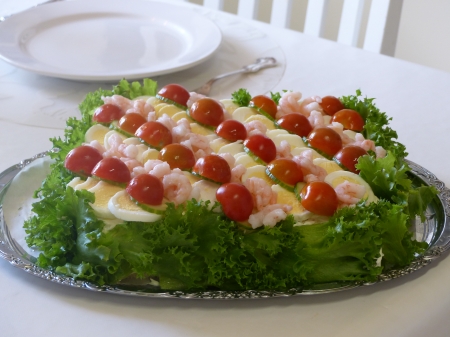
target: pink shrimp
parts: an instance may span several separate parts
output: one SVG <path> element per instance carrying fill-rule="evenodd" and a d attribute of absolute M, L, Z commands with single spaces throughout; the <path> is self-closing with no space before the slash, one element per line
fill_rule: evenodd
<path fill-rule="evenodd" d="M 114 95 L 112 96 L 108 96 L 102 97 L 104 104 L 112 104 L 117 106 L 124 112 L 133 107 L 133 105 L 132 101 L 127 98 L 120 95 Z"/>
<path fill-rule="evenodd" d="M 305 182 L 320 181 L 324 181 L 327 174 L 326 170 L 323 168 L 314 164 L 313 161 L 313 157 L 312 150 L 305 150 L 299 155 L 292 158 L 301 168 L 304 178 Z"/>
<path fill-rule="evenodd" d="M 264 226 L 273 227 L 280 221 L 285 219 L 287 217 L 287 213 L 292 210 L 292 206 L 284 204 L 272 204 L 266 206 L 258 212 L 250 215 L 248 221 L 252 226 L 252 228 L 257 228 L 264 225 Z"/>
<path fill-rule="evenodd" d="M 247 169 L 244 165 L 240 164 L 237 165 L 231 169 L 231 182 L 236 182 L 240 183 L 241 181 L 242 176 L 244 175 L 247 170 Z"/>
<path fill-rule="evenodd" d="M 244 186 L 249 190 L 252 195 L 254 204 L 254 208 L 259 211 L 260 211 L 266 206 L 270 204 L 274 204 L 277 199 L 277 193 L 272 191 L 271 186 L 264 180 L 260 178 L 254 177 L 247 178 L 244 183 Z"/>
<path fill-rule="evenodd" d="M 175 143 L 179 143 L 183 141 L 188 139 L 188 134 L 192 132 L 191 131 L 190 122 L 185 118 L 179 119 L 176 126 L 172 128 L 172 134 L 173 142 Z"/>
<path fill-rule="evenodd" d="M 344 181 L 344 182 L 336 186 L 335 189 L 339 201 L 346 205 L 352 205 L 358 203 L 362 199 L 366 192 L 365 186 L 358 184 L 352 183 L 348 181 Z"/>
<path fill-rule="evenodd" d="M 135 159 L 137 156 L 139 152 L 139 151 L 136 145 L 132 144 L 125 144 L 123 143 L 119 145 L 118 150 L 124 156 L 131 159 Z"/>
<path fill-rule="evenodd" d="M 194 153 L 195 158 L 198 159 L 207 155 L 211 154 L 213 152 L 210 146 L 209 145 L 209 139 L 205 136 L 193 133 L 190 133 L 187 135 L 188 139 L 186 140 L 181 142 L 181 144 L 186 146 L 191 149 Z"/>
<path fill-rule="evenodd" d="M 261 134 L 265 135 L 267 131 L 267 127 L 265 124 L 258 120 L 254 120 L 244 124 L 245 127 L 247 132 L 247 137 L 249 137 L 255 134 Z"/>
<path fill-rule="evenodd" d="M 279 105 L 277 114 L 276 115 L 276 119 L 278 119 L 287 114 L 294 113 L 299 113 L 301 108 L 299 102 L 302 96 L 301 92 L 296 92 L 288 91 L 284 93 L 283 93 L 279 101 Z"/>
<path fill-rule="evenodd" d="M 325 126 L 325 124 L 323 116 L 321 112 L 316 110 L 312 110 L 309 115 L 308 119 L 310 123 L 313 128 L 321 127 Z"/>
<path fill-rule="evenodd" d="M 218 155 L 227 161 L 227 162 L 231 169 L 232 168 L 233 168 L 235 164 L 235 157 L 229 153 L 219 153 Z"/>
<path fill-rule="evenodd" d="M 189 108 L 196 102 L 199 100 L 199 99 L 207 97 L 205 95 L 199 94 L 195 92 L 190 92 L 190 97 L 187 102 L 187 107 Z"/>
<path fill-rule="evenodd" d="M 169 164 L 166 162 L 164 162 L 160 164 L 156 164 L 149 172 L 149 174 L 151 174 L 155 176 L 160 179 L 163 179 L 163 177 L 170 174 L 171 172 L 171 170 Z"/>
<path fill-rule="evenodd" d="M 284 140 L 283 139 L 280 143 L 280 145 L 276 147 L 277 153 L 276 158 L 284 158 L 291 159 L 292 157 L 291 151 L 291 147 L 288 141 Z"/>
<path fill-rule="evenodd" d="M 132 159 L 125 157 L 121 157 L 120 160 L 125 163 L 128 168 L 131 171 L 129 172 L 134 172 L 134 169 L 138 167 L 142 167 L 142 164 L 138 161 L 134 159 Z"/>
<path fill-rule="evenodd" d="M 120 152 L 119 147 L 123 144 L 123 140 L 121 136 L 117 133 L 113 133 L 108 137 L 107 142 L 107 146 L 104 147 L 108 149 L 103 153 L 104 158 L 105 157 L 118 157 L 118 158 L 122 157 L 122 153 Z"/>
<path fill-rule="evenodd" d="M 156 120 L 160 123 L 167 127 L 167 129 L 171 130 L 178 125 L 177 124 L 174 120 L 167 115 L 168 114 L 164 114 Z"/>
<path fill-rule="evenodd" d="M 106 151 L 104 146 L 98 141 L 96 140 L 95 140 L 91 141 L 91 142 L 86 145 L 88 145 L 96 149 L 102 154 Z"/>
<path fill-rule="evenodd" d="M 340 135 L 343 145 L 343 146 L 354 143 L 354 140 L 344 133 L 344 128 L 342 124 L 337 122 L 332 122 L 331 124 L 326 127 L 330 128 Z"/>
<path fill-rule="evenodd" d="M 162 181 L 164 188 L 164 195 L 168 200 L 176 205 L 181 204 L 188 200 L 190 196 L 192 191 L 192 187 L 188 178 L 183 174 L 181 170 L 175 169 L 170 173 L 164 176 Z"/>
<path fill-rule="evenodd" d="M 322 113 L 323 111 L 319 103 L 323 102 L 319 96 L 313 96 L 306 98 L 300 102 L 300 107 L 299 112 L 306 116 L 307 117 L 309 117 L 312 111 L 317 111 Z"/>
<path fill-rule="evenodd" d="M 355 136 L 355 142 L 352 144 L 362 148 L 366 151 L 367 151 L 371 150 L 375 152 L 376 150 L 375 143 L 371 140 L 365 139 L 363 135 L 361 133 L 357 133 Z"/>

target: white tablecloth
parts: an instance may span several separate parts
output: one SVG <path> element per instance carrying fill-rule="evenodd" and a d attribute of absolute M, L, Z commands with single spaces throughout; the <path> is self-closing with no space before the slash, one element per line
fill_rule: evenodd
<path fill-rule="evenodd" d="M 384 283 L 333 294 L 259 300 L 220 301 L 135 298 L 91 292 L 58 285 L 27 274 L 0 259 L 0 336 L 125 336 L 129 335 L 158 336 L 347 336 L 448 336 L 450 304 L 450 258 L 445 257 L 414 274 Z M 367 97 L 376 97 L 376 105 L 394 119 L 391 124 L 398 133 L 400 142 L 406 145 L 411 160 L 427 168 L 450 187 L 450 154 L 447 137 L 450 133 L 449 111 L 450 105 L 450 74 L 380 55 L 340 45 L 330 41 L 309 37 L 297 32 L 274 28 L 266 24 L 241 19 L 232 15 L 214 12 L 195 6 L 188 6 L 209 17 L 214 18 L 225 33 L 227 44 L 245 49 L 245 45 L 229 29 L 230 25 L 244 25 L 260 33 L 280 60 L 281 66 L 272 72 L 272 78 L 264 77 L 265 91 L 300 90 L 305 95 L 350 95 L 360 88 Z M 0 60 L 0 138 L 1 150 L 0 172 L 23 159 L 50 148 L 49 137 L 63 136 L 62 123 L 68 115 L 76 115 L 77 106 L 87 92 L 94 90 L 101 84 L 90 84 L 48 78 L 19 70 Z M 235 83 L 229 82 L 221 85 L 238 87 L 244 81 L 250 91 L 257 89 L 259 84 L 239 77 Z M 180 75 L 179 83 L 194 86 L 193 80 Z M 161 77 L 160 83 L 177 78 L 176 74 L 167 78 Z M 251 59 L 254 55 L 246 49 L 246 58 Z M 215 74 L 200 74 L 205 79 Z M 234 67 L 235 60 L 226 66 Z M 219 51 L 215 58 L 222 57 Z"/>

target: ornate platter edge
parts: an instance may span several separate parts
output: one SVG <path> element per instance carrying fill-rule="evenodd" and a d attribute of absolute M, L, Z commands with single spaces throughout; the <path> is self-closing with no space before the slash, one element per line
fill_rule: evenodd
<path fill-rule="evenodd" d="M 426 220 L 422 223 L 419 218 L 412 222 L 411 226 L 426 226 L 426 234 L 430 239 L 430 246 L 425 253 L 419 256 L 406 268 L 391 270 L 380 275 L 377 281 L 369 283 L 359 282 L 335 283 L 310 289 L 294 288 L 284 292 L 274 291 L 257 291 L 253 290 L 239 291 L 217 291 L 185 292 L 181 291 L 159 292 L 153 288 L 139 289 L 130 289 L 122 285 L 112 286 L 108 285 L 102 286 L 57 274 L 51 271 L 40 268 L 33 263 L 34 258 L 26 253 L 12 238 L 4 218 L 2 201 L 13 178 L 25 167 L 37 159 L 47 157 L 50 151 L 46 151 L 24 160 L 0 173 L 0 257 L 7 261 L 13 266 L 40 278 L 56 283 L 72 287 L 93 291 L 111 293 L 121 295 L 144 297 L 164 298 L 199 299 L 247 299 L 281 297 L 287 297 L 301 295 L 312 295 L 328 293 L 352 289 L 357 287 L 366 286 L 398 278 L 414 272 L 426 266 L 439 257 L 450 248 L 450 189 L 431 172 L 419 165 L 407 160 L 408 165 L 412 168 L 413 176 L 422 183 L 434 186 L 440 193 L 427 209 Z"/>

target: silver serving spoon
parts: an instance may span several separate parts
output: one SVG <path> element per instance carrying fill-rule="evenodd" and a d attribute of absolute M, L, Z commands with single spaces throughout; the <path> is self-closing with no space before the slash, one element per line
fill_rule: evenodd
<path fill-rule="evenodd" d="M 264 57 L 262 58 L 258 58 L 254 64 L 247 65 L 240 69 L 230 72 L 219 75 L 211 79 L 204 84 L 199 88 L 192 90 L 197 93 L 208 96 L 210 92 L 212 86 L 217 80 L 222 79 L 229 76 L 238 74 L 243 73 L 253 73 L 257 72 L 262 69 L 276 66 L 277 62 L 275 58 L 271 57 Z"/>

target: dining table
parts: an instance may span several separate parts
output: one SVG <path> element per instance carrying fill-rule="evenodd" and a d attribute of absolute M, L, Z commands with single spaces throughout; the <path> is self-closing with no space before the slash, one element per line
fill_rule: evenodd
<path fill-rule="evenodd" d="M 0 337 L 44 336 L 172 336 L 332 336 L 399 337 L 448 336 L 450 329 L 450 258 L 444 253 L 426 267 L 404 276 L 387 281 L 338 292 L 253 299 L 233 299 L 225 300 L 203 299 L 159 298 L 113 294 L 62 285 L 25 272 L 4 259 L 0 259 Z M 275 57 L 277 66 L 254 73 L 232 76 L 215 83 L 210 96 L 216 98 L 229 98 L 234 89 L 245 88 L 254 95 L 287 90 L 301 91 L 303 97 L 332 95 L 337 97 L 352 95 L 359 89 L 364 97 L 374 98 L 375 105 L 392 118 L 390 126 L 398 132 L 398 141 L 405 145 L 408 153 L 407 159 L 424 167 L 446 185 L 450 186 L 450 154 L 448 138 L 450 134 L 450 73 L 352 47 L 232 14 L 185 2 L 164 1 L 190 15 L 200 15 L 209 19 L 220 29 L 222 40 L 217 50 L 199 64 L 177 71 L 153 76 L 159 87 L 169 83 L 178 83 L 192 90 L 218 74 L 238 69 L 260 57 Z M 52 147 L 50 138 L 63 136 L 67 118 L 80 116 L 78 106 L 87 94 L 99 88 L 111 89 L 118 81 L 56 78 L 24 69 L 0 59 L 0 172 Z M 23 10 L 24 2 L 0 0 L 0 16 Z M 27 7 L 37 2 L 27 0 Z"/>

